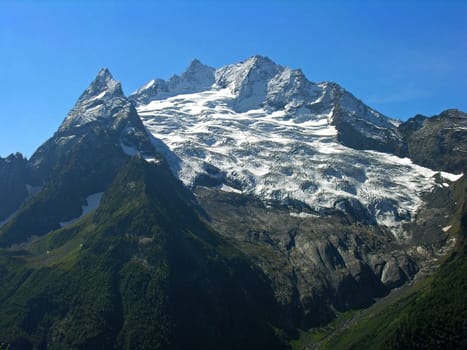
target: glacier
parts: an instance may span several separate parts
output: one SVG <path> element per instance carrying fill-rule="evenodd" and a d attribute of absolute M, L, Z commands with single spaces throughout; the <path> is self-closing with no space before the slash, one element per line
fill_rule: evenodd
<path fill-rule="evenodd" d="M 422 194 L 430 191 L 437 183 L 436 177 L 440 175 L 445 183 L 455 179 L 449 174 L 441 173 L 413 164 L 409 159 L 374 150 L 356 149 L 344 145 L 339 140 L 335 120 L 337 112 L 377 141 L 389 133 L 397 141 L 396 127 L 400 122 L 380 114 L 334 83 L 314 83 L 308 80 L 301 71 L 280 66 L 265 57 L 255 56 L 245 61 L 217 69 L 205 66 L 196 60 L 182 76 L 176 78 L 177 86 L 155 79 L 130 96 L 146 128 L 155 139 L 154 145 L 168 160 L 174 174 L 190 188 L 202 185 L 255 196 L 263 200 L 285 203 L 298 202 L 319 213 L 329 209 L 353 211 L 368 221 L 389 227 L 399 237 L 403 236 L 400 226 L 411 219 L 423 203 Z M 379 134 L 382 129 L 386 134 Z"/>

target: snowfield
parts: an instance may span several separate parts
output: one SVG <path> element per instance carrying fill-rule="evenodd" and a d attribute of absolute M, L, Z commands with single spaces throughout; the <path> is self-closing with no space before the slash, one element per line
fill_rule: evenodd
<path fill-rule="evenodd" d="M 207 90 L 179 93 L 172 90 L 170 97 L 159 97 L 154 89 L 151 101 L 142 104 L 137 94 L 150 94 L 142 87 L 133 98 L 139 101 L 136 109 L 148 131 L 159 141 L 154 143 L 168 160 L 174 173 L 189 187 L 200 185 L 216 186 L 222 190 L 250 194 L 267 201 L 272 200 L 287 202 L 294 200 L 302 202 L 319 212 L 327 208 L 350 209 L 362 213 L 379 224 L 394 228 L 395 233 L 402 222 L 409 220 L 422 204 L 421 194 L 435 187 L 436 172 L 414 164 L 408 159 L 380 152 L 356 150 L 342 145 L 337 140 L 337 130 L 332 124 L 333 110 L 336 104 L 329 92 L 329 83 L 313 84 L 295 71 L 253 58 L 241 63 L 221 68 L 215 72 L 215 82 Z M 349 115 L 369 110 L 362 102 L 345 94 L 339 106 L 349 109 Z M 397 125 L 398 123 L 370 109 L 363 117 L 371 120 L 375 126 Z M 445 183 L 456 180 L 455 175 L 442 173 Z M 156 89 L 153 82 L 145 87 Z"/>

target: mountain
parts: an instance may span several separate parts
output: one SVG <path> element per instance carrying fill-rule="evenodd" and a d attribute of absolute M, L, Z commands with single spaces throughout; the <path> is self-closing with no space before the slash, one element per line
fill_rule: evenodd
<path fill-rule="evenodd" d="M 458 224 L 460 179 L 465 157 L 464 112 L 449 110 L 434 118 L 417 117 L 402 123 L 373 110 L 337 84 L 310 82 L 302 72 L 278 65 L 266 57 L 258 56 L 214 70 L 195 59 L 184 73 L 166 81 L 155 78 L 127 98 L 107 68 L 101 69 L 51 138 L 40 147 L 28 161 L 18 153 L 0 161 L 0 341 L 15 349 L 98 349 L 264 348 L 287 349 L 300 335 L 328 323 L 351 310 L 367 308 L 396 289 L 435 271 L 437 260 L 452 250 Z M 430 163 L 418 153 L 428 152 L 436 163 Z"/>
<path fill-rule="evenodd" d="M 354 212 L 363 220 L 388 226 L 400 237 L 400 224 L 414 216 L 423 202 L 422 194 L 435 186 L 435 172 L 430 169 L 414 165 L 410 159 L 398 157 L 405 142 L 399 128 L 400 122 L 386 117 L 375 111 L 334 83 L 313 83 L 307 80 L 301 71 L 282 67 L 265 57 L 255 56 L 243 62 L 212 70 L 200 65 L 200 76 L 210 71 L 214 82 L 211 86 L 200 85 L 199 89 L 163 99 L 157 96 L 148 99 L 144 87 L 129 97 L 137 103 L 137 110 L 144 124 L 154 137 L 164 142 L 158 149 L 168 159 L 174 173 L 189 187 L 209 186 L 260 197 L 263 201 L 295 202 L 316 212 L 338 209 Z M 447 184 L 459 177 L 441 174 Z"/>
<path fill-rule="evenodd" d="M 23 241 L 33 236 L 40 236 L 54 229 L 60 228 L 60 224 L 81 216 L 82 206 L 86 205 L 88 197 L 104 192 L 128 154 L 137 154 L 139 149 L 144 158 L 157 160 L 157 155 L 131 102 L 124 97 L 119 82 L 115 81 L 107 69 L 102 69 L 89 87 L 81 96 L 56 133 L 33 154 L 27 165 L 29 173 L 29 185 L 41 189 L 38 193 L 20 207 L 12 218 L 1 228 L 0 245 L 6 246 Z"/>

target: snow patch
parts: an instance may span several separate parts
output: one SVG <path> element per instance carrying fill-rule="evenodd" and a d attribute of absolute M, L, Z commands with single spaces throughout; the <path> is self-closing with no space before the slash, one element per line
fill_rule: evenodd
<path fill-rule="evenodd" d="M 448 180 L 452 182 L 454 182 L 458 180 L 464 175 L 463 173 L 459 174 L 453 174 L 445 172 L 440 172 L 440 174 L 443 178 Z"/>
<path fill-rule="evenodd" d="M 97 95 L 87 100 L 89 102 L 96 100 L 98 100 L 102 98 L 106 95 L 107 91 L 103 90 L 105 91 L 103 91 Z"/>
<path fill-rule="evenodd" d="M 146 162 L 156 164 L 160 163 L 160 160 L 153 157 L 144 156 L 143 158 Z"/>
<path fill-rule="evenodd" d="M 11 214 L 6 218 L 2 221 L 0 223 L 0 228 L 7 224 L 18 212 L 20 210 L 17 210 Z"/>
<path fill-rule="evenodd" d="M 227 192 L 235 193 L 240 194 L 243 192 L 230 186 L 224 185 L 226 184 L 222 184 L 219 189 L 222 191 Z"/>
<path fill-rule="evenodd" d="M 292 217 L 303 218 L 315 218 L 319 216 L 312 214 L 304 212 L 297 213 L 293 212 L 291 212 L 288 214 Z"/>
<path fill-rule="evenodd" d="M 442 231 L 446 233 L 447 232 L 452 228 L 452 225 L 448 225 L 448 226 L 442 228 Z"/>
<path fill-rule="evenodd" d="M 61 227 L 65 227 L 70 225 L 76 222 L 83 217 L 99 207 L 103 194 L 103 192 L 98 192 L 100 193 L 95 193 L 88 196 L 86 199 L 87 204 L 86 204 L 82 206 L 82 214 L 78 217 L 71 220 L 65 222 L 61 222 L 60 225 Z"/>
<path fill-rule="evenodd" d="M 124 144 L 121 142 L 120 144 L 121 148 L 125 154 L 131 156 L 131 157 L 136 155 L 140 153 L 139 152 L 135 147 L 128 146 Z"/>
<path fill-rule="evenodd" d="M 39 193 L 42 189 L 42 186 L 34 186 L 27 184 L 26 183 L 26 188 L 28 195 L 28 199 L 34 196 Z"/>

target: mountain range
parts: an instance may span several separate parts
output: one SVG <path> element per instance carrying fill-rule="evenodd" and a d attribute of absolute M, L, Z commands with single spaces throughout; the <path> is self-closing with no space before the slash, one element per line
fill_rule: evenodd
<path fill-rule="evenodd" d="M 334 82 L 310 82 L 301 71 L 280 66 L 266 57 L 256 56 L 215 70 L 195 59 L 184 73 L 165 80 L 155 78 L 127 97 L 107 68 L 101 69 L 51 138 L 28 159 L 17 153 L 0 160 L 0 340 L 13 349 L 73 349 L 290 348 L 307 333 L 332 322 L 343 314 L 370 307 L 399 287 L 406 288 L 436 271 L 441 260 L 462 250 L 465 231 L 465 173 L 467 166 L 467 114 L 453 108 L 431 117 L 418 115 L 404 122 L 383 116 Z"/>

